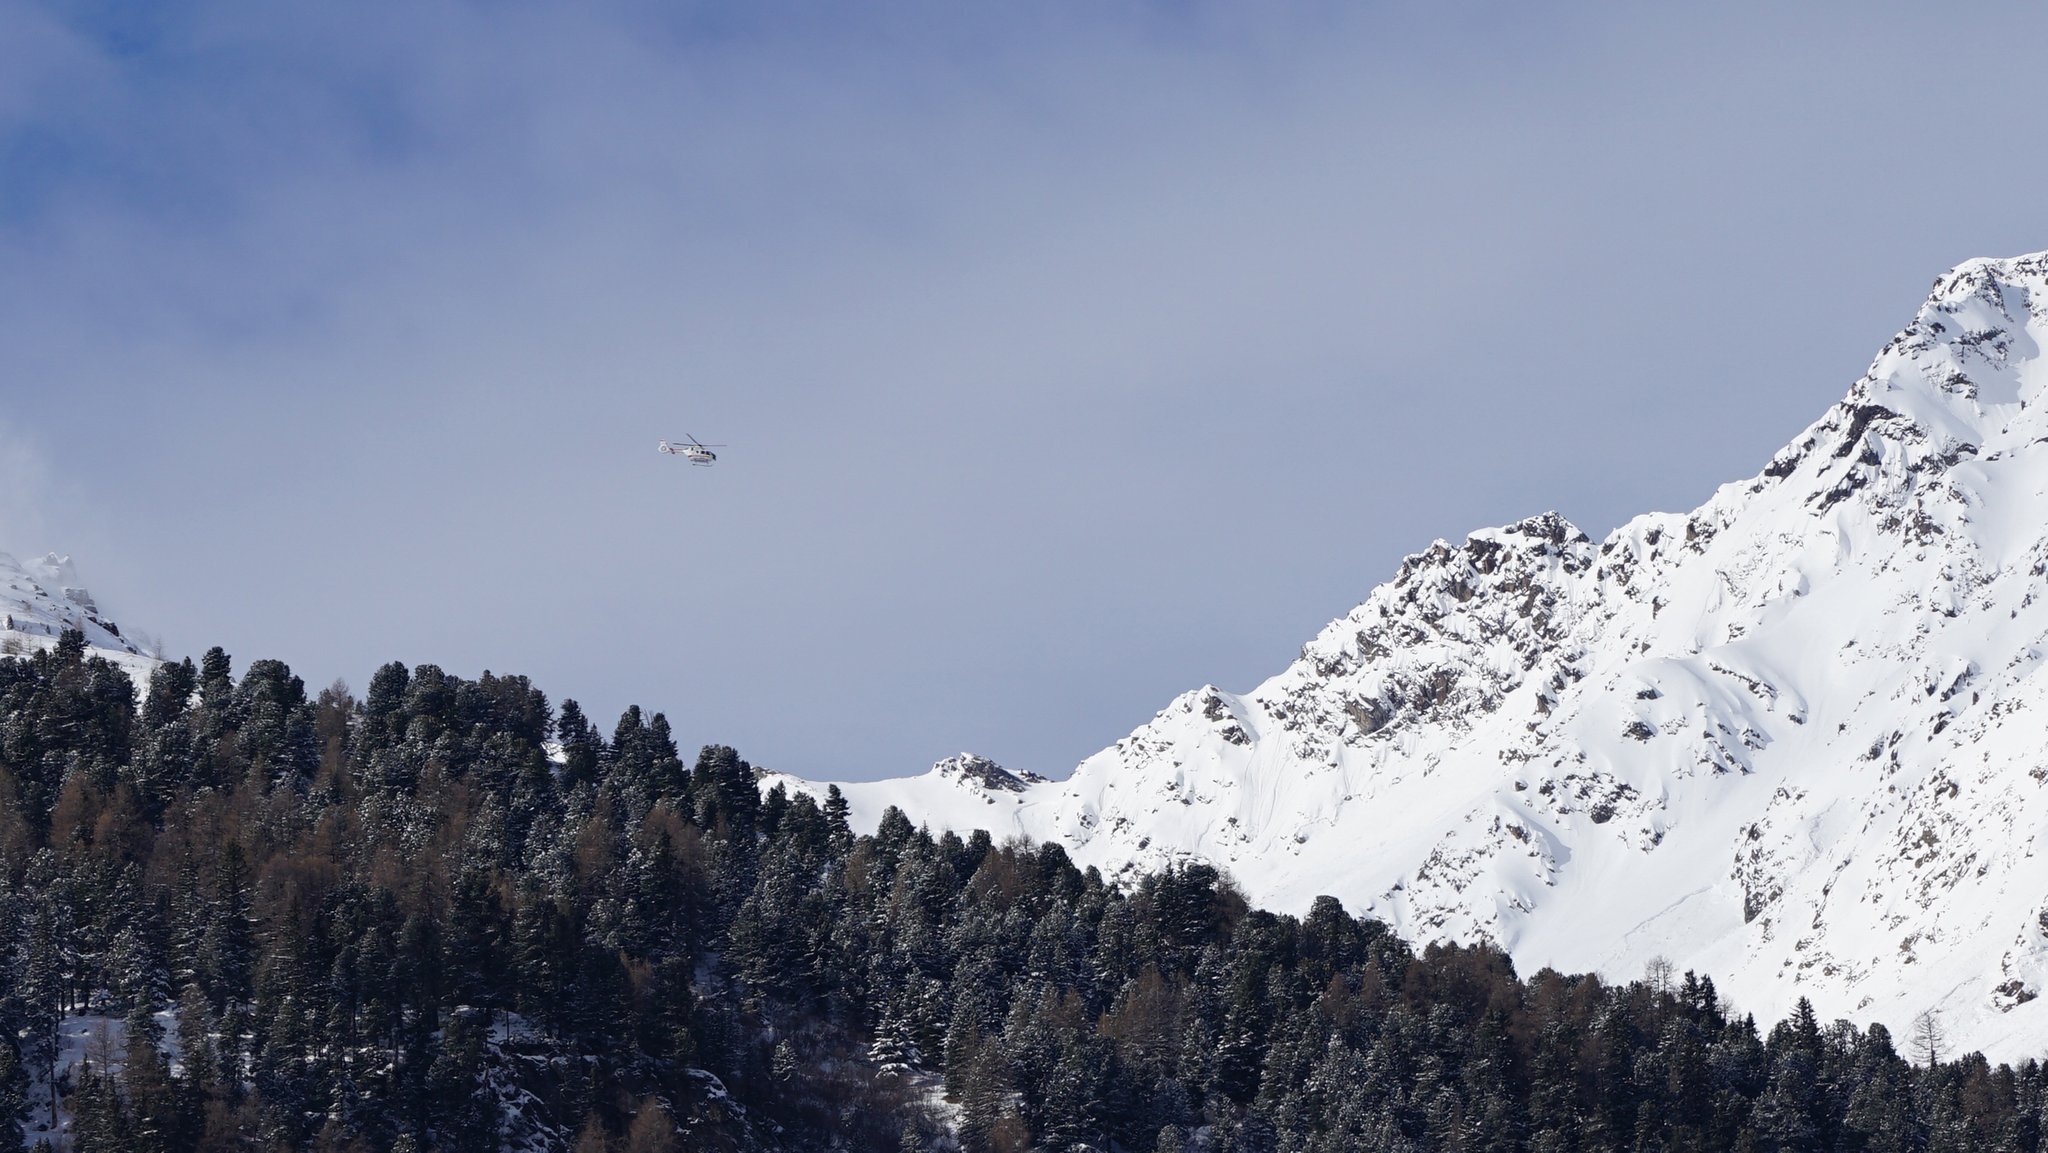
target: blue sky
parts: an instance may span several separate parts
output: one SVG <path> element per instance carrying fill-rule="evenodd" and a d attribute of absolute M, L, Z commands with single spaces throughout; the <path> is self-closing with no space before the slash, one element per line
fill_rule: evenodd
<path fill-rule="evenodd" d="M 1964 258 L 2048 248 L 2028 46 L 2048 28 L 2038 4 L 1717 6 L 1453 4 L 42 5 L 0 0 L 0 548 L 72 552 L 103 602 L 178 653 L 214 645 L 360 685 L 384 659 L 523 674 L 608 716 L 632 701 L 668 712 L 685 742 L 728 741 L 762 764 L 822 777 L 908 773 L 961 748 L 1057 775 L 1201 682 L 1248 689 L 1429 540 L 1555 508 L 1597 534 L 1640 511 L 1689 507 L 1760 463 L 1841 394 L 1943 269 Z M 682 432 L 731 445 L 718 469 L 690 470 L 652 450 Z"/>

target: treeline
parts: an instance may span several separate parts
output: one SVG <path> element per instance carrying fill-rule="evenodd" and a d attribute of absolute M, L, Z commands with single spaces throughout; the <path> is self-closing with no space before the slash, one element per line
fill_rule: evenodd
<path fill-rule="evenodd" d="M 1058 849 L 921 831 L 892 810 L 874 835 L 853 835 L 843 801 L 763 792 L 732 749 L 710 746 L 686 766 L 663 715 L 628 709 L 607 737 L 569 700 L 557 709 L 525 679 L 384 666 L 359 700 L 338 684 L 313 695 L 281 662 L 256 661 L 237 680 L 224 653 L 157 668 L 141 706 L 126 676 L 69 635 L 54 650 L 0 662 L 0 1117 L 22 1121 L 31 1147 L 62 1109 L 75 1150 L 570 1150 L 780 1149 L 1213 1151 L 1498 1150 L 2039 1151 L 2045 1082 L 2040 1065 L 1908 1059 L 1883 1028 L 1819 1023 L 1807 1006 L 1762 1034 L 1695 974 L 1615 985 L 1546 970 L 1522 979 L 1495 949 L 1408 946 L 1325 897 L 1302 919 L 1253 910 L 1214 869 L 1189 865 L 1119 888 Z M 76 1064 L 65 1060 L 65 1022 L 103 1021 Z M 16 1126 L 0 1123 L 0 1151 L 17 1148 Z"/>

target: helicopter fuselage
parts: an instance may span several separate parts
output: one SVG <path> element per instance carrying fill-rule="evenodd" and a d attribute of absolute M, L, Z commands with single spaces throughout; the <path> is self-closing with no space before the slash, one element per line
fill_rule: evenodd
<path fill-rule="evenodd" d="M 664 454 L 681 456 L 692 464 L 711 465 L 717 460 L 716 454 L 709 449 L 697 444 L 675 444 L 665 440 L 659 443 L 658 450 Z"/>

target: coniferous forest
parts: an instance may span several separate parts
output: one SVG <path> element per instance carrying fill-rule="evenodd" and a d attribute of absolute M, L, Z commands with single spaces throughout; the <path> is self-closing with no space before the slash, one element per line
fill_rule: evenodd
<path fill-rule="evenodd" d="M 1118 885 L 1074 866 L 1059 848 L 922 831 L 892 810 L 874 835 L 854 835 L 843 802 L 766 792 L 734 749 L 712 746 L 685 763 L 665 716 L 629 708 L 609 731 L 515 675 L 460 679 L 431 666 L 379 668 L 360 699 L 339 684 L 313 694 L 279 661 L 255 661 L 237 676 L 224 652 L 156 668 L 145 695 L 72 633 L 52 650 L 0 661 L 0 1117 L 0 1152 L 48 1141 L 86 1153 L 204 1150 L 1002 1150 L 1244 1151 L 1487 1150 L 2033 1151 L 2043 1149 L 2044 1070 L 1945 1052 L 1933 1021 L 1911 1039 L 1799 1012 L 1762 1024 L 1723 1005 L 1707 975 L 1655 973 L 1627 985 L 1546 970 L 1523 975 L 1491 947 L 1412 947 L 1325 897 L 1303 919 L 1251 909 L 1224 876 L 1197 864 Z"/>

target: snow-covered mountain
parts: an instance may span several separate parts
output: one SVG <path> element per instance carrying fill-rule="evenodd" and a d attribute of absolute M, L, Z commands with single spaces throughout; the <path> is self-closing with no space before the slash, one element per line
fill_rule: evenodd
<path fill-rule="evenodd" d="M 137 641 L 123 635 L 118 625 L 105 617 L 89 591 L 82 586 L 70 557 L 50 553 L 24 563 L 0 552 L 0 654 L 20 654 L 52 646 L 66 628 L 82 629 L 90 650 L 119 664 L 142 686 L 147 684 L 148 672 L 156 662 Z"/>
<path fill-rule="evenodd" d="M 1654 956 L 1711 974 L 1738 1006 L 1770 1020 L 1806 994 L 1823 1014 L 1904 1027 L 1921 1009 L 1937 1008 L 1952 1040 L 2004 1057 L 2048 1052 L 2048 837 L 2048 254 L 1959 265 L 1836 406 L 1749 479 L 1725 486 L 1692 513 L 1643 515 L 1596 542 L 1553 513 L 1429 547 L 1306 645 L 1295 663 L 1248 693 L 1196 688 L 1062 781 L 1036 781 L 954 758 L 921 778 L 841 785 L 861 821 L 897 804 L 919 822 L 1063 841 L 1077 860 L 1115 872 L 1196 856 L 1226 867 L 1259 903 L 1299 911 L 1325 892 L 1419 940 L 1492 938 L 1527 971 L 1544 964 L 1634 978 Z"/>

